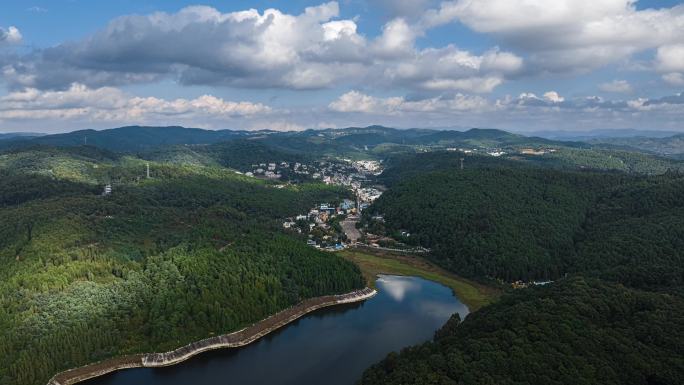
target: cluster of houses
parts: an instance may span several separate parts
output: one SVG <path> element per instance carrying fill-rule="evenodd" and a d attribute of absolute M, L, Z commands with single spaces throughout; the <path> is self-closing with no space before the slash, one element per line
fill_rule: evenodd
<path fill-rule="evenodd" d="M 499 157 L 508 154 L 503 149 L 499 148 L 493 148 L 479 149 L 475 148 L 471 149 L 450 147 L 445 150 L 452 152 L 460 152 L 466 154 L 478 153 L 485 154 L 495 157 Z M 517 152 L 522 155 L 531 155 L 540 156 L 548 153 L 552 153 L 557 151 L 557 149 L 551 148 L 520 148 L 522 149 L 512 150 Z"/>
<path fill-rule="evenodd" d="M 449 147 L 451 148 L 447 148 L 447 151 L 454 152 L 460 152 L 466 154 L 478 153 L 478 152 L 482 153 L 486 153 L 487 155 L 495 157 L 499 157 L 508 154 L 500 148 L 492 148 L 482 149 L 478 150 L 477 148 L 470 149 Z"/>
<path fill-rule="evenodd" d="M 360 173 L 365 174 L 380 175 L 383 171 L 381 162 L 372 160 L 363 160 L 359 161 L 352 162 L 353 167 Z"/>
<path fill-rule="evenodd" d="M 337 205 L 333 205 L 326 203 L 322 203 L 311 209 L 308 213 L 289 218 L 283 223 L 283 228 L 300 233 L 308 234 L 308 244 L 313 247 L 331 250 L 338 250 L 346 248 L 345 237 L 339 226 L 332 225 L 334 221 L 339 225 L 339 220 L 347 216 L 357 214 L 356 202 L 346 199 Z"/>
<path fill-rule="evenodd" d="M 355 191 L 359 201 L 367 205 L 373 202 L 377 199 L 382 195 L 382 191 L 374 187 L 366 187 L 364 188 L 360 188 Z M 366 207 L 360 207 L 361 211 Z"/>
<path fill-rule="evenodd" d="M 379 175 L 382 171 L 381 163 L 376 161 L 361 161 L 353 162 L 347 159 L 337 160 L 332 159 L 330 160 L 324 160 L 311 164 L 281 162 L 272 162 L 253 164 L 250 171 L 243 174 L 250 177 L 258 177 L 270 179 L 280 179 L 284 176 L 289 175 L 297 175 L 310 178 L 321 181 L 327 184 L 345 186 L 355 189 L 360 188 L 363 183 L 367 181 L 369 175 Z"/>
<path fill-rule="evenodd" d="M 308 235 L 308 244 L 313 247 L 329 250 L 338 250 L 346 247 L 346 237 L 341 226 L 341 220 L 348 217 L 358 215 L 383 193 L 377 187 L 368 187 L 371 175 L 379 175 L 382 171 L 382 162 L 366 160 L 360 161 L 328 159 L 309 164 L 296 163 L 290 164 L 286 162 L 261 164 L 253 165 L 253 171 L 244 174 L 248 176 L 258 176 L 270 178 L 279 178 L 286 173 L 282 168 L 288 168 L 290 173 L 305 175 L 331 185 L 345 186 L 355 193 L 356 200 L 346 199 L 335 205 L 324 203 L 318 204 L 307 213 L 286 219 L 283 223 L 284 229 Z"/>
<path fill-rule="evenodd" d="M 553 282 L 549 280 L 545 281 L 533 281 L 527 282 L 520 280 L 511 283 L 511 287 L 514 289 L 521 289 L 526 288 L 532 286 L 541 286 L 549 284 Z"/>
<path fill-rule="evenodd" d="M 552 148 L 546 149 L 542 148 L 538 149 L 530 148 L 524 148 L 520 149 L 520 154 L 525 155 L 534 155 L 538 156 L 543 155 L 547 153 L 552 153 L 557 151 L 558 150 Z"/>
<path fill-rule="evenodd" d="M 254 164 L 252 165 L 253 171 L 247 172 L 244 174 L 249 177 L 262 176 L 269 179 L 280 179 L 282 175 L 281 174 L 281 169 L 289 169 L 290 166 L 288 162 L 274 163 L 276 162 L 270 162 L 266 163 Z"/>

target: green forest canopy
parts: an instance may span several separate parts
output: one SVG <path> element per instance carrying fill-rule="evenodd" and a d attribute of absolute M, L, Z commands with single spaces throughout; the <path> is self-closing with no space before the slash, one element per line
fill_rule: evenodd
<path fill-rule="evenodd" d="M 234 331 L 309 297 L 346 292 L 364 286 L 358 267 L 334 255 L 318 251 L 280 233 L 280 218 L 304 211 L 318 201 L 336 201 L 346 194 L 343 190 L 314 183 L 280 189 L 273 188 L 269 183 L 240 176 L 225 168 L 152 163 L 152 179 L 144 179 L 145 162 L 136 158 L 83 153 L 83 149 L 43 149 L 0 154 L 0 341 L 0 384 L 24 385 L 43 384 L 58 371 L 117 355 L 167 350 L 207 336 Z M 114 184 L 111 196 L 100 196 L 105 178 Z"/>
<path fill-rule="evenodd" d="M 464 169 L 446 169 L 434 164 L 422 163 L 421 168 L 433 167 L 431 171 L 405 174 L 394 181 L 390 190 L 378 199 L 367 213 L 367 220 L 374 214 L 384 214 L 386 231 L 392 235 L 407 229 L 412 235 L 407 241 L 431 248 L 433 258 L 445 267 L 458 273 L 474 277 L 492 277 L 510 281 L 517 280 L 556 279 L 568 273 L 586 272 L 642 287 L 683 285 L 684 281 L 684 176 L 674 173 L 648 177 L 617 173 L 560 170 L 535 167 L 504 167 L 504 163 Z"/>
<path fill-rule="evenodd" d="M 508 280 L 556 279 L 556 283 L 519 290 L 510 290 L 498 302 L 469 315 L 462 323 L 456 314 L 436 335 L 433 341 L 393 353 L 366 371 L 359 384 L 464 384 L 579 384 L 680 384 L 684 382 L 684 176 L 671 172 L 649 177 L 623 173 L 581 172 L 487 160 L 460 171 L 458 157 L 445 163 L 402 160 L 384 175 L 392 187 L 369 210 L 364 221 L 399 238 L 401 229 L 413 234 L 405 241 L 432 247 L 431 258 L 451 270 L 478 278 L 487 276 Z M 371 222 L 371 215 L 385 213 L 385 223 Z M 442 154 L 429 154 L 419 159 L 444 159 Z"/>
<path fill-rule="evenodd" d="M 366 371 L 359 385 L 521 385 L 587 385 L 591 384 L 614 385 L 679 384 L 684 383 L 684 301 L 681 297 L 632 289 L 594 279 L 572 277 L 552 285 L 510 292 L 496 303 L 471 314 L 462 323 L 457 314 L 440 330 L 436 332 L 434 341 L 393 353 Z"/>

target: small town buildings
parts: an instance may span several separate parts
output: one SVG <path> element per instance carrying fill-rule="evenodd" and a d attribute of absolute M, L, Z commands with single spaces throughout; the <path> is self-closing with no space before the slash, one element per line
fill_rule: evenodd
<path fill-rule="evenodd" d="M 355 207 L 355 203 L 351 200 L 347 199 L 345 199 L 341 202 L 340 207 L 343 210 L 349 210 Z"/>
<path fill-rule="evenodd" d="M 538 150 L 529 148 L 525 148 L 520 150 L 520 153 L 524 155 L 543 155 L 547 152 L 546 151 L 542 149 Z"/>

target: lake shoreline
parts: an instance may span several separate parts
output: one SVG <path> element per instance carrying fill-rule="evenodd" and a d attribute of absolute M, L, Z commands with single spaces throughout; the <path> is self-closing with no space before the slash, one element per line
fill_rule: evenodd
<path fill-rule="evenodd" d="M 374 287 L 373 278 L 380 274 L 390 274 L 408 276 L 415 276 L 436 282 L 451 288 L 455 296 L 469 307 L 470 311 L 474 312 L 484 306 L 496 301 L 501 294 L 501 289 L 464 278 L 435 265 L 420 255 L 387 252 L 372 248 L 353 248 L 338 252 L 342 257 L 351 261 L 360 267 L 369 287 Z"/>
<path fill-rule="evenodd" d="M 238 331 L 193 342 L 169 352 L 131 355 L 109 359 L 58 373 L 48 381 L 48 385 L 71 385 L 110 373 L 119 370 L 132 368 L 147 367 L 151 368 L 175 365 L 203 352 L 216 349 L 240 347 L 247 345 L 270 333 L 287 325 L 309 313 L 322 308 L 338 305 L 364 301 L 377 294 L 377 290 L 367 287 L 363 289 L 344 294 L 317 297 L 308 299 L 268 317 L 248 327 Z"/>

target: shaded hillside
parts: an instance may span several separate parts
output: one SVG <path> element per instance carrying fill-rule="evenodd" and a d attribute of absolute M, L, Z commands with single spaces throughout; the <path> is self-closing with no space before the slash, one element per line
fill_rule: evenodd
<path fill-rule="evenodd" d="M 19 139 L 29 139 L 35 137 L 43 136 L 45 134 L 35 133 L 15 132 L 11 132 L 9 133 L 0 133 L 0 141 L 4 140 Z"/>
<path fill-rule="evenodd" d="M 38 145 L 58 146 L 62 147 L 69 146 L 89 145 L 113 151 L 124 152 L 140 152 L 167 145 L 188 144 L 208 144 L 243 136 L 244 132 L 227 130 L 215 131 L 195 128 L 173 127 L 157 127 L 130 126 L 104 130 L 83 130 L 60 134 L 48 135 L 35 138 L 9 140 L 1 144 L 5 147 L 9 146 L 20 147 Z"/>
<path fill-rule="evenodd" d="M 469 148 L 474 146 L 488 148 L 505 147 L 519 145 L 533 146 L 546 145 L 569 145 L 576 146 L 580 144 L 571 142 L 565 143 L 537 137 L 530 137 L 501 130 L 495 129 L 488 129 L 474 128 L 466 131 L 438 131 L 412 139 L 412 142 L 418 144 L 437 144 Z"/>
<path fill-rule="evenodd" d="M 498 302 L 469 315 L 462 323 L 456 314 L 435 336 L 434 341 L 392 353 L 388 357 L 365 372 L 359 385 L 412 385 L 447 384 L 548 385 L 589 384 L 620 385 L 681 384 L 684 379 L 684 302 L 681 297 L 639 291 L 591 279 L 571 278 L 550 286 L 523 290 L 507 294 Z"/>
<path fill-rule="evenodd" d="M 365 220 L 371 231 L 385 232 L 412 244 L 418 244 L 432 249 L 432 258 L 443 266 L 458 273 L 475 277 L 489 276 L 507 281 L 545 279 L 555 279 L 572 272 L 584 272 L 641 287 L 682 286 L 684 272 L 680 267 L 684 265 L 682 207 L 684 200 L 684 178 L 676 173 L 648 177 L 619 173 L 582 172 L 533 167 L 528 164 L 477 157 L 467 157 L 469 168 L 459 170 L 459 158 L 435 153 L 417 157 L 423 162 L 406 159 L 394 164 L 380 177 L 391 187 L 366 211 Z M 373 214 L 384 214 L 384 224 L 370 219 Z M 401 230 L 412 234 L 407 238 L 400 235 Z"/>
<path fill-rule="evenodd" d="M 413 235 L 406 241 L 430 248 L 435 259 L 446 268 L 464 275 L 497 277 L 507 281 L 557 278 L 567 271 L 567 263 L 574 249 L 574 235 L 584 222 L 585 214 L 603 190 L 623 182 L 620 175 L 566 172 L 546 169 L 497 167 L 493 168 L 474 168 L 444 172 L 436 171 L 409 178 L 395 184 L 373 204 L 367 215 L 383 213 L 389 233 L 407 230 Z"/>
<path fill-rule="evenodd" d="M 680 134 L 662 138 L 646 137 L 615 138 L 601 139 L 594 139 L 590 141 L 591 143 L 615 146 L 620 146 L 640 151 L 644 151 L 665 156 L 680 157 L 684 154 L 684 134 Z"/>
<path fill-rule="evenodd" d="M 633 182 L 602 195 L 588 213 L 584 224 L 576 236 L 576 250 L 571 270 L 584 272 L 633 286 L 660 289 L 676 287 L 684 288 L 684 178 L 664 176 Z"/>

